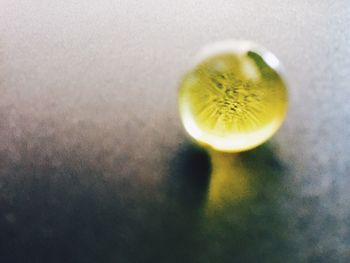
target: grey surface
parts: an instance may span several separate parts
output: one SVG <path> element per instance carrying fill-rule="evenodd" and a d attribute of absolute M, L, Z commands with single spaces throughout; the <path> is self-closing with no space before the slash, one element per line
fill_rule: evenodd
<path fill-rule="evenodd" d="M 350 179 L 349 175 L 350 119 L 350 1 L 68 1 L 0 0 L 0 262 L 328 262 L 350 262 Z M 190 143 L 181 126 L 176 109 L 176 90 L 179 79 L 194 53 L 202 46 L 214 41 L 232 39 L 247 39 L 260 43 L 277 55 L 285 66 L 290 84 L 290 111 L 284 126 L 269 143 L 253 151 L 236 156 L 218 155 L 218 163 L 212 162 L 207 154 Z M 223 183 L 214 175 L 218 168 L 227 173 Z M 220 202 L 211 200 L 212 189 L 219 189 Z"/>

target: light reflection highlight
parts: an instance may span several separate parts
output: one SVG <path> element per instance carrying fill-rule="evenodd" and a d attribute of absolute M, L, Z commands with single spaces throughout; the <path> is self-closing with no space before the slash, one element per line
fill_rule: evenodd
<path fill-rule="evenodd" d="M 220 210 L 226 206 L 226 204 L 232 204 L 252 197 L 253 193 L 250 180 L 249 172 L 246 168 L 239 155 L 239 154 L 219 152 L 213 150 L 209 150 L 209 153 L 211 161 L 212 170 L 208 193 L 206 208 L 207 212 L 211 213 Z"/>

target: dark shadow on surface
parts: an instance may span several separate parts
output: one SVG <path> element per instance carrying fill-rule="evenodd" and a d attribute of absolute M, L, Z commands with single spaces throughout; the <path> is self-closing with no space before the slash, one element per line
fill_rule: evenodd
<path fill-rule="evenodd" d="M 265 144 L 251 151 L 238 154 L 223 153 L 210 151 L 210 163 L 202 150 L 190 144 L 179 151 L 174 163 L 172 178 L 169 183 L 173 189 L 169 193 L 169 199 L 177 204 L 176 210 L 188 215 L 187 221 L 176 220 L 175 224 L 186 225 L 191 225 L 191 229 L 184 240 L 190 244 L 192 253 L 188 256 L 189 262 L 251 262 L 293 262 L 296 258 L 295 246 L 290 230 L 290 215 L 282 204 L 292 197 L 284 181 L 289 171 L 274 153 L 273 145 Z M 206 184 L 192 180 L 199 175 Z M 206 172 L 210 172 L 210 176 Z"/>
<path fill-rule="evenodd" d="M 16 148 L 17 157 L 9 156 L 7 150 L 0 151 L 1 166 L 0 175 L 0 262 L 204 262 L 276 262 L 292 260 L 294 251 L 290 241 L 288 215 L 284 213 L 282 204 L 288 200 L 283 178 L 287 173 L 285 166 L 277 158 L 270 147 L 264 146 L 238 156 L 229 154 L 219 155 L 218 160 L 224 160 L 224 171 L 229 175 L 222 185 L 218 184 L 219 198 L 213 201 L 212 191 L 218 166 L 211 161 L 206 151 L 190 144 L 183 144 L 170 162 L 168 173 L 164 175 L 165 180 L 150 193 L 142 184 L 136 184 L 137 177 L 125 176 L 125 164 L 123 159 L 116 159 L 112 166 L 104 161 L 108 156 L 101 155 L 97 159 L 85 152 L 86 146 L 81 149 L 77 146 L 64 149 L 53 150 L 57 142 L 52 137 L 40 138 L 36 145 L 29 147 L 26 141 L 13 142 Z M 246 178 L 244 189 L 238 196 L 233 190 L 237 190 L 232 183 L 232 177 L 236 183 L 238 178 Z M 231 164 L 235 164 L 232 168 L 225 171 Z M 52 148 L 48 155 L 47 146 Z M 159 172 L 146 170 L 145 172 Z M 245 195 L 247 188 L 249 194 Z"/>
<path fill-rule="evenodd" d="M 159 246 L 154 247 L 159 251 L 158 255 L 159 262 L 196 262 L 198 253 L 201 253 L 200 240 L 198 234 L 198 230 L 202 212 L 207 196 L 207 191 L 210 178 L 211 169 L 210 158 L 207 151 L 191 143 L 183 143 L 175 153 L 173 158 L 169 164 L 169 173 L 164 177 L 163 188 L 165 192 L 165 197 L 164 204 L 161 208 L 162 212 L 161 216 L 163 225 L 164 232 L 159 236 Z"/>
<path fill-rule="evenodd" d="M 183 203 L 184 206 L 188 206 L 188 209 L 193 209 L 200 208 L 205 201 L 210 180 L 211 168 L 210 156 L 206 150 L 191 143 L 186 143 L 179 149 L 171 163 L 169 176 L 167 182 L 170 196 L 176 196 L 179 203 Z"/>

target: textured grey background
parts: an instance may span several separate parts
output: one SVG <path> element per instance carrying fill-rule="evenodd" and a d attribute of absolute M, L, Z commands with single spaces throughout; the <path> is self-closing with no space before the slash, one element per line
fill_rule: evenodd
<path fill-rule="evenodd" d="M 350 262 L 350 154 L 350 1 L 271 1 L 108 1 L 0 0 L 0 262 L 9 262 L 328 262 Z M 189 142 L 180 124 L 176 106 L 177 84 L 190 59 L 199 48 L 213 41 L 238 38 L 252 40 L 265 46 L 277 55 L 285 66 L 290 84 L 290 111 L 284 126 L 269 143 L 253 151 L 236 156 L 223 155 L 217 157 L 234 170 L 227 169 L 226 183 L 217 184 L 212 172 L 217 168 L 208 155 Z M 216 187 L 222 194 L 219 204 L 210 200 L 210 191 Z"/>

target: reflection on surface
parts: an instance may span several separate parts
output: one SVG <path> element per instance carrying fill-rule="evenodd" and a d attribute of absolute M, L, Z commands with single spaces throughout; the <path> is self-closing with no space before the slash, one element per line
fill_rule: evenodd
<path fill-rule="evenodd" d="M 205 245 L 209 259 L 203 262 L 210 262 L 218 258 L 222 258 L 221 262 L 288 262 L 288 258 L 284 260 L 285 254 L 293 250 L 292 238 L 289 232 L 289 219 L 282 205 L 288 197 L 283 188 L 283 179 L 287 171 L 275 155 L 272 147 L 266 144 L 252 151 L 234 155 L 215 152 L 211 152 L 212 170 L 211 178 L 208 190 L 209 193 L 201 223 L 202 238 L 206 240 Z"/>
<path fill-rule="evenodd" d="M 223 209 L 227 205 L 237 204 L 240 202 L 252 202 L 254 198 L 258 198 L 256 195 L 264 192 L 270 189 L 269 196 L 279 190 L 272 187 L 281 179 L 285 172 L 284 168 L 274 155 L 269 146 L 265 144 L 255 150 L 238 154 L 234 153 L 224 153 L 213 150 L 209 150 L 212 169 L 208 193 L 208 197 L 206 206 L 208 210 Z"/>
<path fill-rule="evenodd" d="M 178 213 L 169 232 L 175 231 L 179 234 L 185 225 L 187 230 L 182 233 L 179 242 L 191 247 L 190 258 L 199 262 L 215 262 L 219 259 L 223 262 L 291 262 L 296 258 L 284 259 L 286 254 L 294 253 L 295 241 L 290 228 L 292 215 L 288 214 L 284 205 L 290 197 L 290 193 L 286 189 L 284 181 L 287 171 L 285 167 L 274 154 L 274 148 L 267 144 L 248 152 L 237 154 L 230 154 L 208 150 L 209 158 L 202 158 L 203 154 L 197 147 L 190 145 L 178 154 L 183 162 L 176 161 L 177 166 L 172 185 L 173 190 L 169 197 L 175 205 L 174 210 Z M 209 170 L 210 176 L 207 184 L 193 184 L 193 177 L 201 177 L 206 178 Z M 200 166 L 212 168 L 201 170 Z M 175 248 L 179 244 L 173 244 Z"/>
<path fill-rule="evenodd" d="M 210 151 L 211 162 L 212 166 L 212 170 L 210 184 L 208 191 L 207 208 L 208 212 L 211 212 L 213 210 L 217 210 L 225 206 L 225 202 L 238 202 L 243 199 L 249 198 L 252 193 L 249 184 L 249 178 L 246 170 L 238 154 L 225 153 L 214 151 Z"/>

